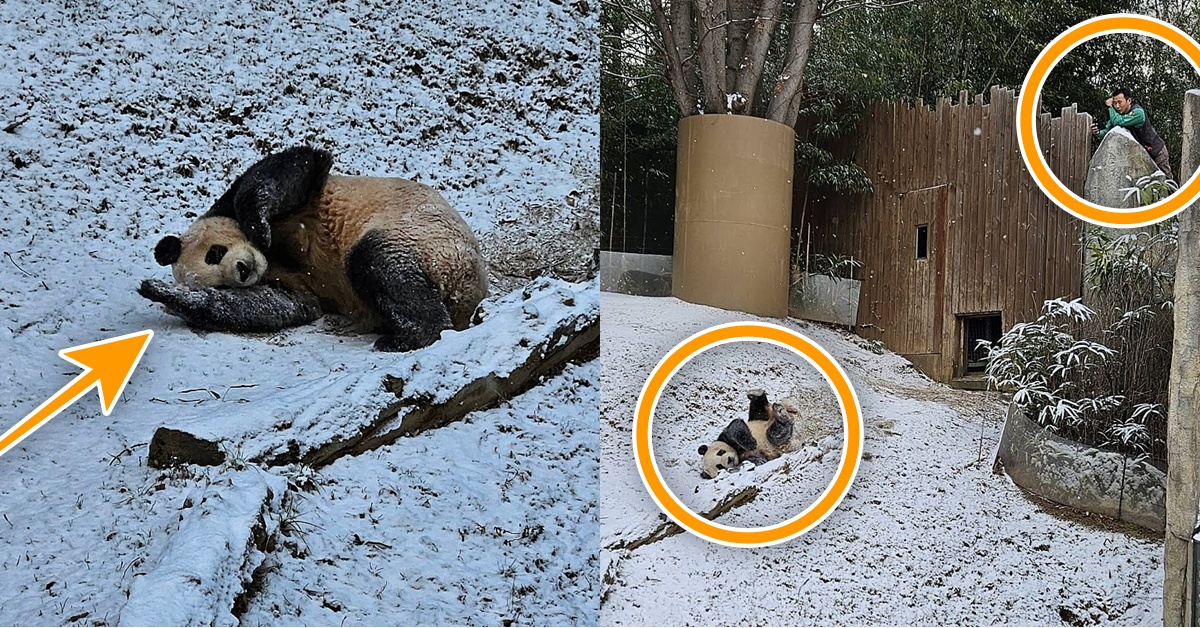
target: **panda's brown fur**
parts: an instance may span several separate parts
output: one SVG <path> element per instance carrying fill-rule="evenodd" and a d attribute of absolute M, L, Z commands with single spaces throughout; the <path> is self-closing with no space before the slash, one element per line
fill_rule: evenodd
<path fill-rule="evenodd" d="M 477 305 L 487 295 L 487 270 L 476 239 L 460 215 L 433 189 L 423 184 L 398 178 L 330 176 L 320 195 L 296 212 L 272 223 L 273 243 L 267 254 L 268 264 L 264 279 L 280 281 L 296 290 L 314 295 L 320 299 L 323 308 L 350 316 L 366 331 L 376 331 L 382 323 L 378 315 L 356 296 L 346 271 L 347 256 L 367 231 L 378 230 L 386 233 L 388 246 L 402 248 L 415 256 L 419 265 L 441 293 L 455 329 L 466 329 Z"/>
<path fill-rule="evenodd" d="M 767 409 L 768 416 L 766 420 L 748 420 L 747 424 L 757 446 L 755 450 L 748 452 L 743 458 L 761 457 L 772 460 L 785 453 L 787 443 L 781 446 L 771 442 L 767 435 L 768 430 L 779 420 L 779 404 L 768 404 Z"/>

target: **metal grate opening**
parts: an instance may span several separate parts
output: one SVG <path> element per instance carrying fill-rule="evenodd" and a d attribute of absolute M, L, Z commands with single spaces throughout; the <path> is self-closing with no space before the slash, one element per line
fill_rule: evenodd
<path fill-rule="evenodd" d="M 988 348 L 980 347 L 978 341 L 985 340 L 994 343 L 998 341 L 1002 333 L 1001 316 L 997 314 L 991 315 L 966 317 L 964 321 L 964 342 L 965 370 L 968 374 L 985 371 Z"/>

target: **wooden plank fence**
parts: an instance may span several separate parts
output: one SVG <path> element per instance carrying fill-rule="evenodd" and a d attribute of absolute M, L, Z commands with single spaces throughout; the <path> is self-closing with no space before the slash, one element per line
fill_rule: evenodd
<path fill-rule="evenodd" d="M 934 378 L 947 382 L 962 375 L 963 316 L 999 313 L 1004 328 L 1036 317 L 1045 298 L 1079 296 L 1081 278 L 1080 223 L 1053 204 L 1037 187 L 1020 157 L 1015 124 L 1016 92 L 994 86 L 986 103 L 982 95 L 960 94 L 956 104 L 943 97 L 931 109 L 922 103 L 880 102 L 869 108 L 851 151 L 875 183 L 874 194 L 836 195 L 797 201 L 793 221 L 801 235 L 800 251 L 851 256 L 863 262 L 858 322 L 860 335 L 881 340 L 892 350 L 905 355 Z M 1054 117 L 1043 113 L 1038 122 L 1039 139 L 1052 170 L 1067 187 L 1081 193 L 1090 157 L 1090 116 L 1071 107 Z M 928 256 L 916 258 L 917 226 L 928 228 Z"/>

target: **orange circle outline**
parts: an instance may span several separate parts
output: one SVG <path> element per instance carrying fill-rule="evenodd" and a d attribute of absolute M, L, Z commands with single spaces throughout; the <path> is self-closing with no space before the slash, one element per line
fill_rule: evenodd
<path fill-rule="evenodd" d="M 863 427 L 861 413 L 855 391 L 842 369 L 825 350 L 801 334 L 783 327 L 767 323 L 743 322 L 716 326 L 698 333 L 681 342 L 663 357 L 647 379 L 637 402 L 633 427 L 634 456 L 643 482 L 657 506 L 682 528 L 709 541 L 731 546 L 758 547 L 784 542 L 802 534 L 821 522 L 840 504 L 856 475 L 863 447 Z M 690 359 L 701 352 L 716 345 L 740 340 L 745 341 L 764 341 L 784 346 L 802 355 L 822 373 L 838 397 L 846 430 L 842 460 L 836 475 L 817 502 L 789 521 L 761 528 L 735 528 L 709 521 L 695 514 L 672 493 L 658 473 L 651 440 L 653 414 L 665 383 Z"/>
<path fill-rule="evenodd" d="M 1146 226 L 1173 216 L 1200 198 L 1200 171 L 1192 175 L 1184 187 L 1167 198 L 1135 211 L 1117 211 L 1087 201 L 1065 187 L 1047 165 L 1036 131 L 1036 103 L 1049 73 L 1062 57 L 1086 40 L 1106 34 L 1131 33 L 1152 37 L 1173 46 L 1200 74 L 1200 46 L 1187 34 L 1170 24 L 1147 16 L 1134 14 L 1110 14 L 1083 21 L 1063 32 L 1040 53 L 1022 84 L 1018 103 L 1016 121 L 1020 151 L 1027 168 L 1042 191 L 1061 208 L 1081 219 L 1104 227 L 1127 228 Z"/>

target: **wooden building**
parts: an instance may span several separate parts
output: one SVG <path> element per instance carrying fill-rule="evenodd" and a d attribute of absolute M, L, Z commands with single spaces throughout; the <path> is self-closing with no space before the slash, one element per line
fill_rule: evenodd
<path fill-rule="evenodd" d="M 793 219 L 801 239 L 801 252 L 851 256 L 863 263 L 855 278 L 862 280 L 856 329 L 863 337 L 879 340 L 936 380 L 967 385 L 979 381 L 983 365 L 976 339 L 995 340 L 1015 323 L 1036 319 L 1046 298 L 1074 298 L 1081 292 L 1080 222 L 1050 202 L 1029 175 L 1020 156 L 1015 125 L 1016 93 L 993 87 L 988 101 L 962 93 L 957 104 L 941 98 L 934 108 L 891 102 L 872 105 L 862 123 L 853 154 L 875 183 L 874 193 L 796 200 Z M 1037 132 L 1053 172 L 1072 190 L 1081 193 L 1090 157 L 1090 117 L 1071 108 L 1056 117 L 1042 115 Z"/>

